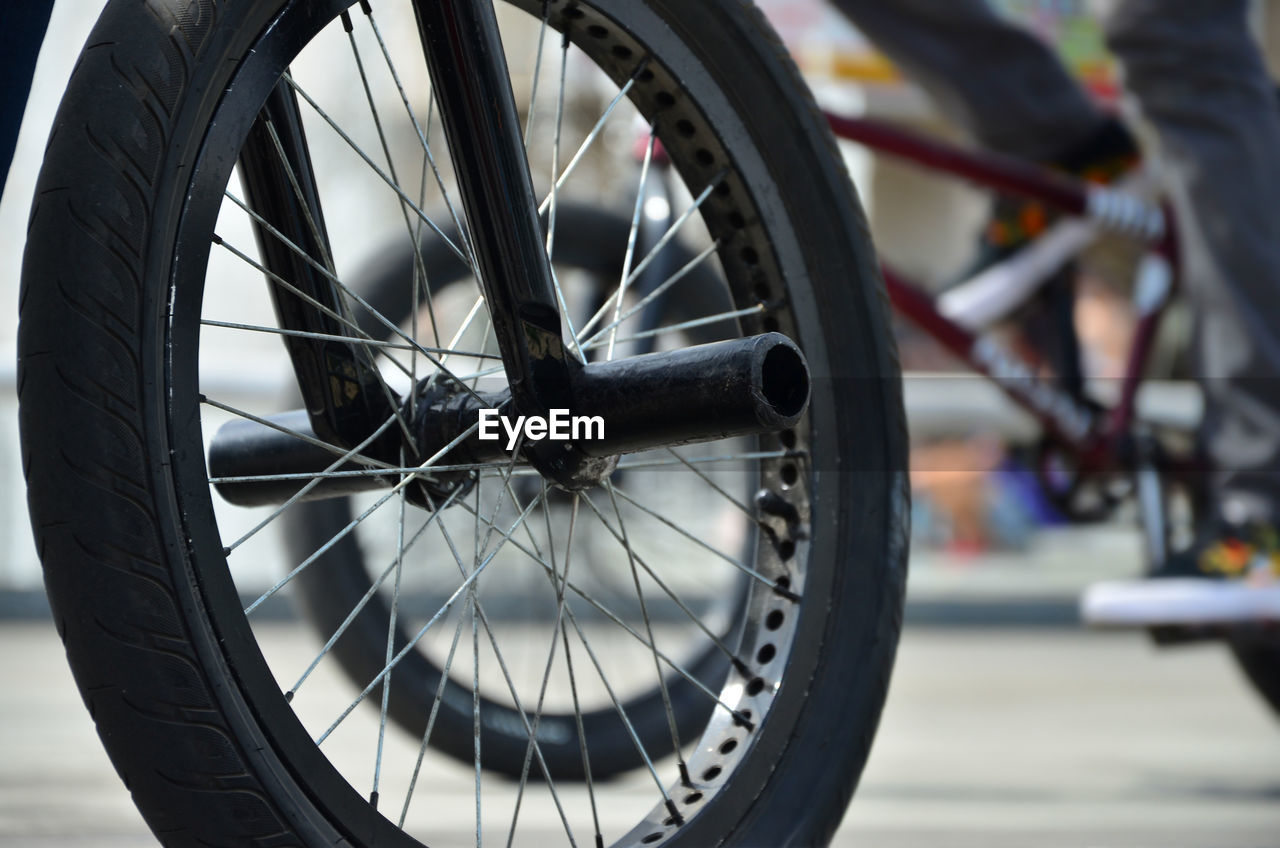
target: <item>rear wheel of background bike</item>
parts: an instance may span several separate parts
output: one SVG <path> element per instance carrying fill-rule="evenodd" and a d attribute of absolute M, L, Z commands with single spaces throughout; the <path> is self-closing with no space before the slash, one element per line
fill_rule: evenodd
<path fill-rule="evenodd" d="M 428 514 L 397 498 L 397 559 L 382 573 L 444 587 L 450 599 L 417 632 L 461 644 L 453 677 L 478 698 L 511 692 L 535 777 L 540 773 L 540 704 L 554 672 L 554 696 L 572 705 L 580 688 L 677 669 L 660 627 L 639 608 L 611 618 L 576 592 L 569 553 L 575 519 L 631 532 L 610 552 L 641 597 L 679 599 L 689 577 L 748 573 L 751 587 L 727 653 L 739 666 L 716 688 L 701 680 L 714 711 L 698 735 L 617 785 L 503 781 L 445 760 L 385 722 L 387 692 L 404 649 L 389 637 L 386 670 L 354 691 L 293 625 L 262 620 L 275 593 L 310 562 L 283 561 L 255 528 L 275 524 L 275 511 L 247 513 L 220 502 L 207 474 L 206 443 L 223 416 L 271 416 L 276 396 L 253 386 L 288 370 L 283 351 L 251 340 L 273 337 L 271 310 L 237 187 L 224 196 L 239 149 L 282 72 L 292 66 L 317 174 L 342 177 L 319 190 L 331 241 L 307 259 L 340 281 L 359 250 L 343 238 L 374 225 L 367 200 L 374 187 L 414 238 L 430 167 L 398 177 L 390 164 L 407 149 L 382 137 L 390 121 L 336 133 L 324 116 L 362 102 L 365 85 L 417 92 L 422 76 L 390 78 L 366 14 L 339 21 L 346 2 L 243 1 L 214 5 L 111 3 L 90 39 L 60 111 L 38 188 L 24 269 L 20 337 L 21 426 L 32 519 L 53 609 L 76 679 L 109 753 L 150 825 L 169 844 L 403 845 L 512 837 L 522 843 L 813 845 L 830 838 L 863 766 L 884 699 L 900 622 L 906 547 L 905 443 L 896 363 L 867 232 L 826 128 L 759 13 L 738 0 L 521 2 L 503 23 L 531 13 L 533 34 L 507 43 L 539 45 L 574 77 L 598 66 L 624 108 L 653 122 L 691 197 L 684 220 L 726 281 L 733 318 L 744 335 L 779 329 L 802 346 L 815 381 L 810 407 L 797 426 L 735 459 L 760 496 L 738 504 L 693 453 L 677 451 L 665 472 L 705 479 L 704 507 L 742 516 L 732 533 L 679 534 L 661 522 L 661 491 L 590 490 L 570 506 L 533 500 L 482 513 L 489 490 L 500 508 L 507 468 L 470 469 L 448 508 Z M 492 360 L 463 342 L 466 319 L 429 351 L 413 337 L 376 348 L 391 392 L 446 356 L 461 378 L 482 379 Z M 484 602 L 502 596 L 503 575 L 539 573 L 564 617 L 495 620 L 507 641 L 492 646 Z M 618 625 L 633 635 L 639 654 L 600 655 L 588 635 Z M 361 83 L 325 108 L 310 97 L 336 78 Z M 588 189 L 607 189 L 608 168 L 577 173 Z M 615 332 L 597 327 L 596 346 L 624 345 L 625 321 Z M 605 150 L 588 145 L 585 157 L 547 160 L 588 168 Z M 337 62 L 351 39 L 364 49 L 363 63 Z M 408 106 L 430 125 L 431 105 L 416 94 Z M 533 126 L 564 127 L 553 106 Z M 736 555 L 744 531 L 753 544 L 748 562 Z M 315 37 L 319 61 L 296 56 Z M 699 520 L 691 510 L 673 517 L 676 527 Z M 388 54 L 418 47 L 392 38 Z M 260 233 L 264 247 L 280 248 L 278 235 Z M 428 529 L 429 548 L 409 548 Z"/>
<path fill-rule="evenodd" d="M 435 303 L 473 303 L 479 291 L 471 272 L 448 244 L 462 242 L 458 229 L 445 225 L 442 235 L 425 234 L 417 254 L 402 238 L 389 243 L 372 264 L 356 275 L 354 287 L 381 315 L 408 329 L 411 304 L 403 293 L 411 291 L 418 261 Z M 567 202 L 558 208 L 555 256 L 558 277 L 564 285 L 576 274 L 587 314 L 574 316 L 580 325 L 611 294 L 623 271 L 632 225 L 630 216 L 599 205 Z M 396 531 L 368 523 L 342 539 L 294 580 L 295 597 L 309 623 L 325 638 L 338 630 L 378 577 L 378 534 L 394 539 Z M 349 677 L 362 685 L 382 669 L 391 613 L 390 587 L 370 598 L 330 651 Z M 417 739 L 424 735 L 440 680 L 441 658 L 414 650 L 399 664 L 387 714 Z M 334 538 L 363 508 L 351 498 L 300 503 L 281 517 L 291 560 L 300 562 Z M 675 325 L 734 310 L 723 284 L 708 264 L 696 264 L 680 288 L 656 300 L 657 327 Z M 644 760 L 610 705 L 601 705 L 582 716 L 594 779 L 603 779 L 644 765 Z M 521 723 L 512 706 L 481 696 L 482 766 L 519 778 L 524 767 L 525 740 L 504 731 Z M 472 762 L 472 698 L 456 681 L 447 683 L 455 691 L 442 697 L 431 739 L 432 746 L 468 763 Z M 584 779 L 584 768 L 574 729 L 576 717 L 567 713 L 543 713 L 541 724 L 553 730 L 541 745 L 542 758 L 552 778 Z M 622 704 L 646 751 L 654 757 L 671 752 L 672 741 L 666 720 L 664 694 L 655 684 Z M 688 737 L 704 727 L 714 705 L 690 680 L 668 673 L 665 684 L 679 736 Z M 715 643 L 703 638 L 683 666 L 694 679 L 722 684 L 730 665 Z M 703 616 L 732 625 L 747 594 L 749 577 L 741 575 Z M 690 328 L 679 340 L 699 344 L 733 336 L 737 328 L 729 321 Z M 660 266 L 674 270 L 689 266 L 697 258 L 676 239 L 665 248 Z M 374 338 L 386 337 L 386 328 L 369 314 L 357 322 Z M 629 487 L 626 470 L 612 478 L 621 489 Z M 406 643 L 410 635 L 401 624 L 397 642 Z M 694 477 L 694 498 L 701 495 L 702 482 Z M 734 493 L 746 501 L 753 492 L 743 491 Z M 604 602 L 617 609 L 616 598 Z M 726 641 L 730 632 L 715 634 Z"/>
<path fill-rule="evenodd" d="M 1231 649 L 1246 677 L 1257 691 L 1278 715 L 1280 715 L 1280 637 L 1271 632 L 1257 635 L 1233 637 L 1230 641 Z"/>

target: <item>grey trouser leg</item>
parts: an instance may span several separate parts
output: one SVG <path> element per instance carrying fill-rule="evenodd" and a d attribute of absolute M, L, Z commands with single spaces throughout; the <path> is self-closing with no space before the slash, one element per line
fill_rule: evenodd
<path fill-rule="evenodd" d="M 1008 23 L 989 8 L 985 0 L 831 0 L 875 45 L 928 91 L 947 117 L 969 130 L 984 147 L 1030 159 L 1048 159 L 1088 136 L 1103 118 L 1047 46 L 1031 34 Z"/>
<path fill-rule="evenodd" d="M 1228 520 L 1280 520 L 1280 119 L 1275 90 L 1247 24 L 1247 0 L 1120 0 L 1108 22 L 1108 42 L 1122 61 L 1128 86 L 1159 133 L 1166 183 L 1177 212 L 1186 284 L 1199 318 L 1197 345 L 1199 373 L 1206 395 L 1205 447 L 1218 470 L 1215 481 L 1220 509 Z"/>
<path fill-rule="evenodd" d="M 1165 183 L 1177 210 L 1185 282 L 1197 314 L 1197 362 L 1207 401 L 1204 444 L 1215 467 L 1215 499 L 1226 519 L 1280 520 L 1280 119 L 1275 90 L 1246 24 L 1247 0 L 1115 0 L 1107 22 L 1108 43 L 1121 59 L 1128 86 L 1157 130 L 1163 151 Z M 989 147 L 1030 158 L 1044 158 L 1085 137 L 1096 125 L 1098 114 L 1052 54 L 1032 37 L 1002 21 L 980 0 L 833 0 L 876 44 L 934 95 L 945 111 Z"/>

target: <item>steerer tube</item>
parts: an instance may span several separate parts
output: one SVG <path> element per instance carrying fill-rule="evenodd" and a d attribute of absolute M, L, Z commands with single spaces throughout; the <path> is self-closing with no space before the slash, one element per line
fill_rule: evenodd
<path fill-rule="evenodd" d="M 780 431 L 794 425 L 808 406 L 810 380 L 805 358 L 785 335 L 767 334 L 587 365 L 573 375 L 571 416 L 603 419 L 603 437 L 572 442 L 587 456 L 603 458 L 650 449 Z M 284 431 L 293 430 L 310 436 L 305 416 L 294 412 L 272 420 L 280 429 L 242 420 L 227 424 L 215 435 L 209 456 L 210 473 L 222 497 L 235 504 L 249 506 L 284 502 L 310 481 L 290 475 L 317 474 L 334 464 L 339 456 Z M 510 395 L 505 391 L 478 399 L 470 394 L 451 394 L 417 408 L 418 420 L 411 424 L 420 436 L 415 454 L 430 457 L 477 423 L 482 409 L 493 408 L 512 415 Z M 473 434 L 440 459 L 441 466 L 509 460 L 505 437 L 487 442 Z M 306 494 L 305 500 L 333 497 L 392 485 L 400 478 L 394 473 L 383 475 L 353 475 L 323 480 Z M 264 476 L 286 477 L 273 480 L 245 479 Z M 341 470 L 360 469 L 354 464 Z"/>

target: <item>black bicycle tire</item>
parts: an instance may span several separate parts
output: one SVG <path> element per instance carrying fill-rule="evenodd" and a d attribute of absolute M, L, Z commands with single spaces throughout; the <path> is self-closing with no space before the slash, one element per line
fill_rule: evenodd
<path fill-rule="evenodd" d="M 322 806 L 298 776 L 319 761 L 285 761 L 260 702 L 248 702 L 240 688 L 253 669 L 228 664 L 257 650 L 240 632 L 218 630 L 210 611 L 239 606 L 228 582 L 210 580 L 206 540 L 182 538 L 183 511 L 188 493 L 175 485 L 176 470 L 204 464 L 167 418 L 168 388 L 188 395 L 195 387 L 165 386 L 170 367 L 159 344 L 172 317 L 164 293 L 178 213 L 209 118 L 232 72 L 226 57 L 244 57 L 279 7 L 262 3 L 140 5 L 111 3 L 90 37 L 55 124 L 32 215 L 20 307 L 20 393 L 24 467 L 34 530 L 56 622 L 77 682 L 110 756 L 152 829 L 167 844 L 369 844 L 386 831 L 381 819 L 356 794 Z M 757 11 L 738 0 L 712 0 L 698 5 L 652 0 L 645 9 L 687 43 L 711 49 L 703 72 L 738 89 L 718 89 L 739 114 L 752 114 L 762 96 L 800 104 L 747 131 L 765 152 L 774 184 L 803 187 L 804 202 L 782 203 L 809 226 L 796 227 L 796 247 L 824 301 L 796 304 L 833 348 L 810 357 L 820 379 L 844 380 L 865 402 L 856 415 L 833 418 L 828 443 L 857 447 L 857 465 L 842 455 L 812 475 L 817 502 L 840 498 L 843 522 L 811 543 L 821 551 L 823 604 L 798 616 L 800 647 L 790 661 L 813 672 L 781 682 L 776 718 L 761 725 L 748 758 L 730 777 L 744 792 L 721 792 L 666 844 L 813 845 L 828 840 L 857 782 L 882 707 L 901 618 L 908 513 L 903 419 L 896 359 L 885 321 L 886 304 L 866 230 L 830 136 L 784 51 Z M 297 14 L 321 15 L 324 3 Z"/>

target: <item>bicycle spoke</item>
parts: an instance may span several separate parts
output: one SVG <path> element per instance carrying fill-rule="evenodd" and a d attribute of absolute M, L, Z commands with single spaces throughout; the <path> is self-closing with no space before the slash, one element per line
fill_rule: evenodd
<path fill-rule="evenodd" d="M 416 762 L 410 780 L 398 824 L 402 829 L 404 824 L 425 756 L 426 752 L 443 699 L 444 690 L 449 680 L 449 675 L 460 639 L 470 604 L 470 596 L 468 596 L 458 620 L 450 650 L 442 669 L 426 727 L 424 731 Z M 439 526 L 444 527 L 442 522 Z"/>
<path fill-rule="evenodd" d="M 707 636 L 711 641 L 736 668 L 745 669 L 746 665 L 724 642 L 722 638 L 715 634 L 680 598 L 634 550 L 628 550 L 628 557 L 641 567 L 650 577 L 703 634 Z M 583 499 L 605 528 L 623 547 L 629 547 L 623 536 L 610 524 L 604 515 L 589 497 L 584 495 Z"/>
<path fill-rule="evenodd" d="M 430 116 L 435 104 L 435 97 L 433 91 L 428 106 L 428 119 L 425 130 L 419 121 L 407 95 L 400 76 L 396 69 L 380 29 L 374 17 L 371 7 L 364 5 L 364 12 L 374 34 L 407 114 L 421 144 L 426 158 L 447 208 L 467 252 L 474 259 L 467 232 L 455 205 L 450 197 L 428 138 L 430 131 Z"/>
<path fill-rule="evenodd" d="M 500 355 L 469 351 L 464 351 L 443 347 L 420 346 L 394 342 L 368 339 L 354 340 L 349 336 L 285 329 L 284 328 L 202 319 L 201 324 L 205 326 L 327 341 L 348 342 L 356 341 L 363 347 L 405 351 L 415 351 L 420 348 L 429 352 L 441 355 L 442 358 L 452 355 L 501 361 Z"/>
<path fill-rule="evenodd" d="M 537 757 L 548 782 L 548 786 L 559 812 L 571 845 L 575 844 L 571 827 L 564 812 L 550 772 L 540 747 L 537 743 L 537 723 L 531 726 L 517 693 L 514 683 L 497 642 L 497 638 L 480 601 L 473 598 L 472 607 L 484 629 L 506 683 L 517 713 L 520 715 L 534 753 Z M 461 574 L 467 574 L 462 558 L 443 521 L 439 526 Z M 546 490 L 545 486 L 538 499 L 545 505 Z M 527 521 L 524 526 L 526 533 L 530 533 Z"/>
<path fill-rule="evenodd" d="M 698 211 L 725 177 L 726 172 L 722 171 L 713 179 L 676 221 L 672 223 L 647 254 L 623 280 L 617 290 L 582 329 L 581 334 L 589 332 L 594 325 L 606 315 L 611 302 L 619 302 L 625 288 L 636 281 L 649 265 L 678 234 L 688 220 Z"/>
<path fill-rule="evenodd" d="M 328 114 L 322 107 L 293 80 L 291 74 L 287 73 L 281 76 L 343 140 L 409 207 L 432 231 L 436 233 L 468 268 L 472 267 L 471 261 L 429 216 L 385 173 L 372 160 Z"/>
<path fill-rule="evenodd" d="M 336 643 L 347 631 L 356 618 L 376 594 L 378 590 L 397 567 L 399 557 L 387 566 L 327 641 L 320 651 L 289 690 L 285 694 L 286 700 L 291 700 L 323 659 L 329 654 Z M 418 540 L 436 520 L 443 510 L 449 506 L 460 490 L 451 494 L 438 511 L 433 512 L 405 545 L 404 549 L 406 553 L 413 548 Z"/>
<path fill-rule="evenodd" d="M 293 167 L 284 149 L 273 121 L 266 119 L 264 123 L 280 163 L 284 169 L 312 237 L 322 252 L 326 266 L 336 272 L 336 266 L 333 260 L 328 240 L 322 234 L 299 182 Z"/>
<path fill-rule="evenodd" d="M 577 343 L 577 334 L 573 326 L 572 317 L 552 261 L 553 260 L 557 218 L 559 186 L 553 182 L 550 195 L 550 205 L 548 215 L 548 230 L 546 240 L 546 250 L 553 283 L 561 313 L 564 317 L 573 347 L 582 363 L 586 365 L 586 357 Z M 565 102 L 566 77 L 570 42 L 566 31 L 562 38 L 561 62 L 552 158 L 551 174 L 558 173 Z"/>
<path fill-rule="evenodd" d="M 651 127 L 643 160 L 632 220 L 630 226 L 619 287 L 614 302 L 613 323 L 609 329 L 610 337 L 606 355 L 607 361 L 612 361 L 614 357 L 617 325 L 621 322 L 620 316 L 622 311 L 627 286 L 630 278 L 644 205 L 649 174 L 657 138 L 655 129 Z"/>
<path fill-rule="evenodd" d="M 720 313 L 676 324 L 639 332 L 618 341 L 625 342 L 683 331 L 720 322 L 765 312 L 767 308 L 764 303 L 752 307 Z M 594 343 L 583 347 L 593 349 L 602 346 L 603 342 L 598 340 Z"/>
<path fill-rule="evenodd" d="M 565 169 L 553 184 L 553 191 L 561 189 L 584 158 L 586 154 L 604 129 L 616 108 L 626 97 L 647 65 L 647 59 L 637 67 L 628 80 L 612 100 L 586 137 Z M 539 206 L 539 214 L 546 214 L 551 198 L 550 193 Z"/>
<path fill-rule="evenodd" d="M 395 576 L 384 658 L 384 664 L 389 663 L 393 654 L 402 582 L 405 547 L 404 529 L 405 523 L 406 497 L 402 490 L 399 499 L 397 522 L 397 551 L 394 570 Z M 389 676 L 383 685 L 380 709 L 378 741 L 370 803 L 376 809 L 378 804 L 379 790 L 386 733 L 388 710 L 392 680 Z M 404 450 L 402 446 L 401 451 L 401 462 L 404 463 Z"/>
<path fill-rule="evenodd" d="M 357 454 L 348 455 L 347 451 L 308 434 L 288 428 L 270 420 L 201 395 L 199 399 L 201 403 L 280 432 L 341 457 L 346 457 L 347 461 L 356 462 L 385 470 L 394 467 L 383 461 Z M 304 477 L 309 478 L 314 475 L 308 474 Z M 229 478 L 233 480 L 239 480 L 244 478 Z M 263 478 L 247 478 L 253 480 Z"/>
<path fill-rule="evenodd" d="M 680 465 L 694 466 L 730 462 L 751 461 L 769 459 L 803 457 L 807 455 L 803 452 L 790 450 L 777 450 L 687 458 L 680 456 L 675 460 L 645 460 L 630 462 L 620 462 L 617 468 L 621 470 L 630 469 L 644 469 L 673 467 Z"/>
<path fill-rule="evenodd" d="M 642 310 L 703 263 L 707 258 L 716 253 L 720 246 L 720 242 L 716 241 L 706 248 L 670 277 L 643 297 L 610 323 L 598 330 L 582 344 L 588 345 L 595 341 L 606 332 L 610 332 L 627 320 Z"/>
<path fill-rule="evenodd" d="M 540 686 L 529 742 L 526 747 L 511 823 L 508 833 L 507 848 L 511 848 L 515 833 L 522 801 L 528 778 L 533 755 L 533 744 L 540 726 L 547 688 L 553 667 L 564 615 L 565 595 L 562 583 L 557 582 L 556 589 L 557 610 L 549 649 Z M 575 494 L 568 528 L 563 579 L 567 580 L 571 561 L 573 540 L 577 517 L 579 496 Z M 549 510 L 543 510 L 548 538 L 548 548 L 553 572 L 556 565 Z M 543 481 L 543 497 L 545 502 L 547 484 Z"/>
<path fill-rule="evenodd" d="M 796 602 L 800 600 L 799 596 L 753 569 L 707 543 L 656 511 L 644 505 L 614 486 L 615 493 L 626 501 L 697 545 L 723 560 L 784 597 Z"/>
<path fill-rule="evenodd" d="M 640 753 L 645 765 L 660 793 L 668 811 L 680 824 L 685 820 L 672 801 L 652 761 L 644 747 L 634 726 L 608 681 L 607 677 L 584 632 L 571 611 L 567 611 L 571 622 L 599 677 L 611 702 L 622 721 L 638 753 Z"/>
<path fill-rule="evenodd" d="M 384 155 L 390 177 L 398 186 L 400 181 L 373 94 L 370 88 L 362 57 L 354 37 L 353 26 L 348 12 L 344 11 L 341 16 L 361 81 Z M 402 195 L 400 208 L 412 250 L 415 279 L 425 279 L 426 275 L 418 240 L 418 236 L 408 213 L 405 200 Z M 427 307 L 433 330 L 433 340 L 438 347 L 440 341 L 429 286 L 428 287 Z"/>
<path fill-rule="evenodd" d="M 509 482 L 511 473 L 515 466 L 520 451 L 523 446 L 524 436 L 521 434 L 512 453 L 512 458 L 505 471 L 503 478 L 505 485 L 500 491 L 483 542 L 479 547 L 477 557 L 483 556 L 487 549 L 493 531 L 494 525 L 501 509 L 506 491 L 509 491 Z"/>
<path fill-rule="evenodd" d="M 633 725 L 609 683 L 604 671 L 571 609 L 567 604 L 557 604 L 559 608 L 572 624 L 598 673 L 602 683 L 616 711 L 626 727 L 636 749 L 641 756 L 657 786 L 667 809 L 678 822 L 683 822 L 683 818 L 671 800 L 658 774 Z M 530 540 L 538 554 L 534 559 L 547 570 L 547 576 L 551 580 L 558 597 L 563 597 L 563 586 L 570 585 L 566 576 L 563 581 L 558 579 L 554 565 L 547 565 L 531 533 Z M 535 500 L 541 500 L 545 503 L 546 486 Z M 524 718 L 527 728 L 528 722 L 517 700 L 517 709 Z M 655 655 L 660 654 L 655 645 L 649 644 Z M 643 638 L 631 631 L 635 635 L 643 642 Z M 531 733 L 530 740 L 537 740 Z M 544 763 L 543 768 L 550 779 Z M 513 500 L 516 493 L 512 492 Z M 599 828 L 597 823 L 597 837 Z M 530 528 L 526 527 L 527 534 Z"/>
<path fill-rule="evenodd" d="M 549 19 L 550 0 L 543 0 L 538 41 L 531 84 L 531 92 L 524 136 L 526 150 L 531 139 L 540 78 L 541 66 Z"/>
<path fill-rule="evenodd" d="M 320 248 L 326 271 L 331 275 L 336 273 L 336 268 L 327 239 L 321 233 L 302 190 L 297 176 L 272 123 L 267 120 L 266 127 L 272 139 L 277 156 L 286 174 L 295 195 L 302 209 L 310 231 Z M 408 424 L 399 413 L 399 404 L 380 372 L 375 372 L 375 376 L 380 388 L 391 408 L 395 410 L 402 430 L 406 438 L 412 441 L 412 435 Z M 370 94 L 369 100 L 385 151 L 386 145 L 379 119 Z M 361 77 L 365 84 L 366 93 L 370 92 L 357 51 L 356 61 L 360 68 Z M 345 22 L 350 23 L 344 11 L 343 16 Z M 352 39 L 353 51 L 356 45 Z M 390 155 L 388 151 L 388 161 L 390 165 Z M 407 215 L 405 219 L 407 226 L 408 222 Z"/>
<path fill-rule="evenodd" d="M 482 767 L 481 756 L 482 741 L 480 711 L 479 684 L 479 642 L 477 602 L 474 581 L 468 592 L 472 601 L 471 612 L 473 665 L 472 691 L 473 701 L 473 742 L 475 773 L 475 802 L 476 846 L 480 848 L 482 827 L 481 804 Z"/>
<path fill-rule="evenodd" d="M 371 316 L 394 334 L 405 340 L 415 350 L 452 378 L 458 378 L 442 364 L 441 360 L 430 353 L 415 339 L 387 318 L 364 298 L 319 264 L 304 251 L 268 222 L 229 192 L 225 192 L 226 196 L 243 209 L 288 248 L 326 277 L 342 292 L 365 309 Z"/>
<path fill-rule="evenodd" d="M 564 646 L 566 667 L 570 688 L 581 756 L 583 761 L 584 775 L 593 822 L 596 848 L 601 848 L 604 842 L 601 830 L 593 780 L 591 771 L 587 739 L 578 692 L 567 628 L 562 620 L 560 628 L 561 638 Z"/>
<path fill-rule="evenodd" d="M 214 244 L 220 246 L 293 294 L 325 314 L 352 330 L 356 335 L 350 341 L 374 341 L 371 336 L 349 318 L 322 304 L 287 280 L 269 269 L 216 234 L 211 237 Z M 411 376 L 411 371 L 394 357 L 387 353 L 385 348 L 372 345 L 371 350 L 379 352 L 407 376 Z M 293 249 L 306 259 L 311 259 L 295 245 Z M 293 244 L 286 239 L 286 243 Z"/>
<path fill-rule="evenodd" d="M 753 727 L 750 721 L 724 702 L 701 681 L 646 639 L 614 612 L 572 581 L 565 581 L 566 587 L 580 597 L 591 606 L 623 629 L 644 647 L 655 652 L 663 662 L 677 674 L 692 684 L 733 717 L 737 724 L 747 727 Z M 514 548 L 524 554 L 543 569 L 551 580 L 552 568 L 539 553 L 513 539 L 508 542 Z M 459 501 L 459 506 L 476 516 L 474 509 L 463 501 Z M 572 608 L 566 606 L 566 617 L 573 618 Z M 726 648 L 721 648 L 732 658 L 733 654 Z M 584 501 L 591 505 L 588 499 L 584 497 Z"/>
<path fill-rule="evenodd" d="M 657 655 L 656 640 L 640 580 L 636 560 L 611 482 L 606 480 L 603 485 L 609 495 L 621 537 L 621 543 L 626 551 L 633 582 L 649 642 L 654 646 L 653 653 L 654 666 L 671 736 L 674 751 L 683 783 L 687 786 L 692 786 L 688 768 L 684 758 L 666 680 Z"/>
<path fill-rule="evenodd" d="M 388 466 L 384 468 L 362 470 L 323 472 L 303 472 L 266 475 L 252 475 L 229 477 L 212 477 L 207 481 L 211 484 L 223 484 L 260 482 L 305 481 L 315 478 L 326 479 L 337 479 L 383 477 L 412 473 L 422 470 L 417 466 Z M 431 467 L 430 472 L 435 473 L 466 471 L 499 471 L 497 475 L 485 475 L 486 479 L 491 476 L 502 476 L 501 472 L 506 466 L 505 462 L 436 465 Z"/>
<path fill-rule="evenodd" d="M 228 555 L 259 532 L 305 496 L 323 481 L 324 476 L 315 476 L 307 484 L 232 544 L 226 547 L 224 552 Z M 357 445 L 325 469 L 325 473 L 334 471 L 376 440 L 384 433 L 396 419 L 392 416 L 362 442 Z"/>
<path fill-rule="evenodd" d="M 431 464 L 463 441 L 479 428 L 478 422 L 445 446 L 395 486 L 386 494 L 359 516 L 353 520 L 336 535 L 279 581 L 245 610 L 246 616 L 276 593 L 317 560 L 383 505 L 417 479 L 419 472 L 430 470 Z"/>
<path fill-rule="evenodd" d="M 533 500 L 526 509 L 503 534 L 494 551 L 470 573 L 463 583 L 450 596 L 445 603 L 374 678 L 316 741 L 317 746 L 322 744 L 356 707 L 366 699 L 369 693 L 381 683 L 386 677 L 420 641 L 435 623 L 449 611 L 461 596 L 469 593 L 470 588 L 479 576 L 496 557 L 510 537 L 527 519 L 529 513 L 541 500 L 541 496 Z"/>
<path fill-rule="evenodd" d="M 710 479 L 706 473 L 696 467 L 673 448 L 668 447 L 666 451 L 696 475 L 704 482 L 725 499 L 748 517 L 753 523 L 762 524 L 759 518 L 752 509 L 727 492 L 720 486 Z"/>

